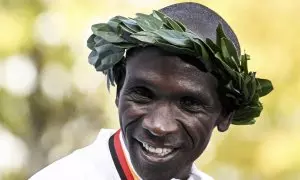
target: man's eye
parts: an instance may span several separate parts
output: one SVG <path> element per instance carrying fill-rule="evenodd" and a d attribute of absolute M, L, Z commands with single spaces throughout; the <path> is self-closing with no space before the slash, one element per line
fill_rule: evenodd
<path fill-rule="evenodd" d="M 148 103 L 152 98 L 152 94 L 148 89 L 144 88 L 136 88 L 132 90 L 129 95 L 132 99 L 134 101 L 138 103 Z"/>
<path fill-rule="evenodd" d="M 180 102 L 180 103 L 182 107 L 183 108 L 188 111 L 193 112 L 198 112 L 202 110 L 203 109 L 203 105 L 202 105 L 201 101 L 192 97 L 185 97 L 181 99 Z"/>

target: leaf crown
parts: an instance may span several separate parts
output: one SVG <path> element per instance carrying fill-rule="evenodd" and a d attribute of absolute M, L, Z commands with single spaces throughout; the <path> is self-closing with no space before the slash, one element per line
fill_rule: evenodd
<path fill-rule="evenodd" d="M 204 66 L 206 70 L 214 75 L 218 80 L 221 95 L 229 100 L 231 107 L 233 104 L 235 113 L 231 124 L 244 125 L 256 123 L 254 118 L 259 116 L 263 108 L 259 98 L 266 95 L 272 91 L 273 87 L 271 81 L 264 79 L 256 78 L 256 73 L 248 71 L 247 61 L 251 59 L 248 54 L 239 55 L 232 41 L 228 39 L 222 29 L 221 23 L 216 30 L 216 43 L 209 38 L 203 39 L 188 29 L 180 22 L 172 19 L 159 11 L 154 11 L 149 15 L 138 13 L 135 18 L 128 18 L 120 16 L 113 17 L 107 23 L 103 23 L 92 25 L 92 33 L 87 42 L 88 48 L 92 50 L 88 58 L 90 64 L 94 66 L 97 71 L 102 71 L 107 77 L 107 86 L 114 85 L 115 78 L 113 68 L 117 63 L 125 59 L 126 51 L 132 48 L 141 46 L 142 47 L 153 45 L 177 54 L 189 55 L 198 59 Z"/>

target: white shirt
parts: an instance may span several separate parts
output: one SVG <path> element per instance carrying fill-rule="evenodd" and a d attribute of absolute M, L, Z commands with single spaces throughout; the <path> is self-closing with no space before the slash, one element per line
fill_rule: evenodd
<path fill-rule="evenodd" d="M 120 178 L 118 172 L 115 167 L 110 151 L 108 144 L 109 139 L 117 130 L 102 129 L 94 142 L 90 145 L 84 148 L 75 151 L 69 155 L 53 163 L 40 171 L 30 178 L 29 180 L 119 180 Z M 187 180 L 213 180 L 213 178 L 198 170 L 194 164 L 191 170 L 190 176 Z M 120 139 L 122 147 L 125 151 L 124 153 L 129 162 L 128 166 L 134 171 L 133 167 L 130 160 L 129 154 L 124 144 L 122 136 L 120 135 Z"/>

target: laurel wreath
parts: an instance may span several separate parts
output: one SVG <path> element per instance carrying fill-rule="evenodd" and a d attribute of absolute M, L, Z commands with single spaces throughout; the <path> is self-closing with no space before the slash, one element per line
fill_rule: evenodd
<path fill-rule="evenodd" d="M 96 24 L 92 26 L 92 34 L 87 41 L 87 45 L 92 51 L 89 56 L 89 63 L 93 65 L 97 71 L 102 71 L 107 77 L 108 90 L 110 85 L 115 85 L 115 79 L 113 71 L 114 65 L 120 61 L 125 59 L 125 53 L 128 49 L 140 46 L 143 47 L 153 45 L 173 53 L 188 55 L 195 57 L 204 65 L 206 70 L 214 75 L 218 80 L 220 93 L 228 99 L 234 107 L 235 111 L 232 124 L 240 125 L 255 124 L 255 118 L 259 116 L 263 108 L 259 98 L 266 95 L 272 91 L 273 87 L 271 81 L 264 79 L 256 78 L 256 73 L 248 71 L 247 61 L 250 60 L 250 56 L 245 53 L 239 56 L 233 43 L 225 35 L 220 24 L 216 30 L 216 43 L 209 39 L 203 39 L 188 29 L 181 23 L 173 19 L 158 11 L 154 11 L 149 15 L 138 13 L 135 18 L 128 18 L 120 16 L 113 17 L 106 23 Z"/>

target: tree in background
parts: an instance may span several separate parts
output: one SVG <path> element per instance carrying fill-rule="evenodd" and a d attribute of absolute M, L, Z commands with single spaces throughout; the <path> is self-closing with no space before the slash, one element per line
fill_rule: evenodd
<path fill-rule="evenodd" d="M 75 65 L 74 61 L 76 53 L 72 53 L 71 47 L 68 43 L 60 41 L 62 37 L 56 37 L 49 28 L 61 28 L 59 27 L 48 27 L 56 24 L 55 19 L 51 19 L 52 14 L 47 15 L 47 6 L 38 0 L 28 1 L 17 0 L 15 1 L 8 1 L 2 0 L 0 6 L 0 17 L 4 22 L 1 27 L 0 53 L 0 57 L 2 81 L 0 88 L 0 124 L 16 136 L 21 139 L 26 146 L 28 154 L 25 164 L 23 168 L 1 173 L 5 179 L 24 179 L 44 166 L 77 148 L 81 147 L 91 142 L 99 130 L 106 122 L 107 117 L 103 111 L 103 107 L 107 101 L 103 93 L 101 88 L 98 89 L 85 87 L 86 91 L 82 88 L 76 88 L 75 79 L 72 83 L 72 79 L 85 72 L 76 73 L 74 69 Z M 93 77 L 93 81 L 100 81 L 94 84 L 100 84 L 103 77 L 99 74 Z M 55 22 L 47 22 L 50 24 L 43 24 L 47 20 Z M 82 63 L 87 63 L 85 57 Z M 86 77 L 82 76 L 84 82 Z M 57 38 L 56 42 L 52 38 Z"/>

